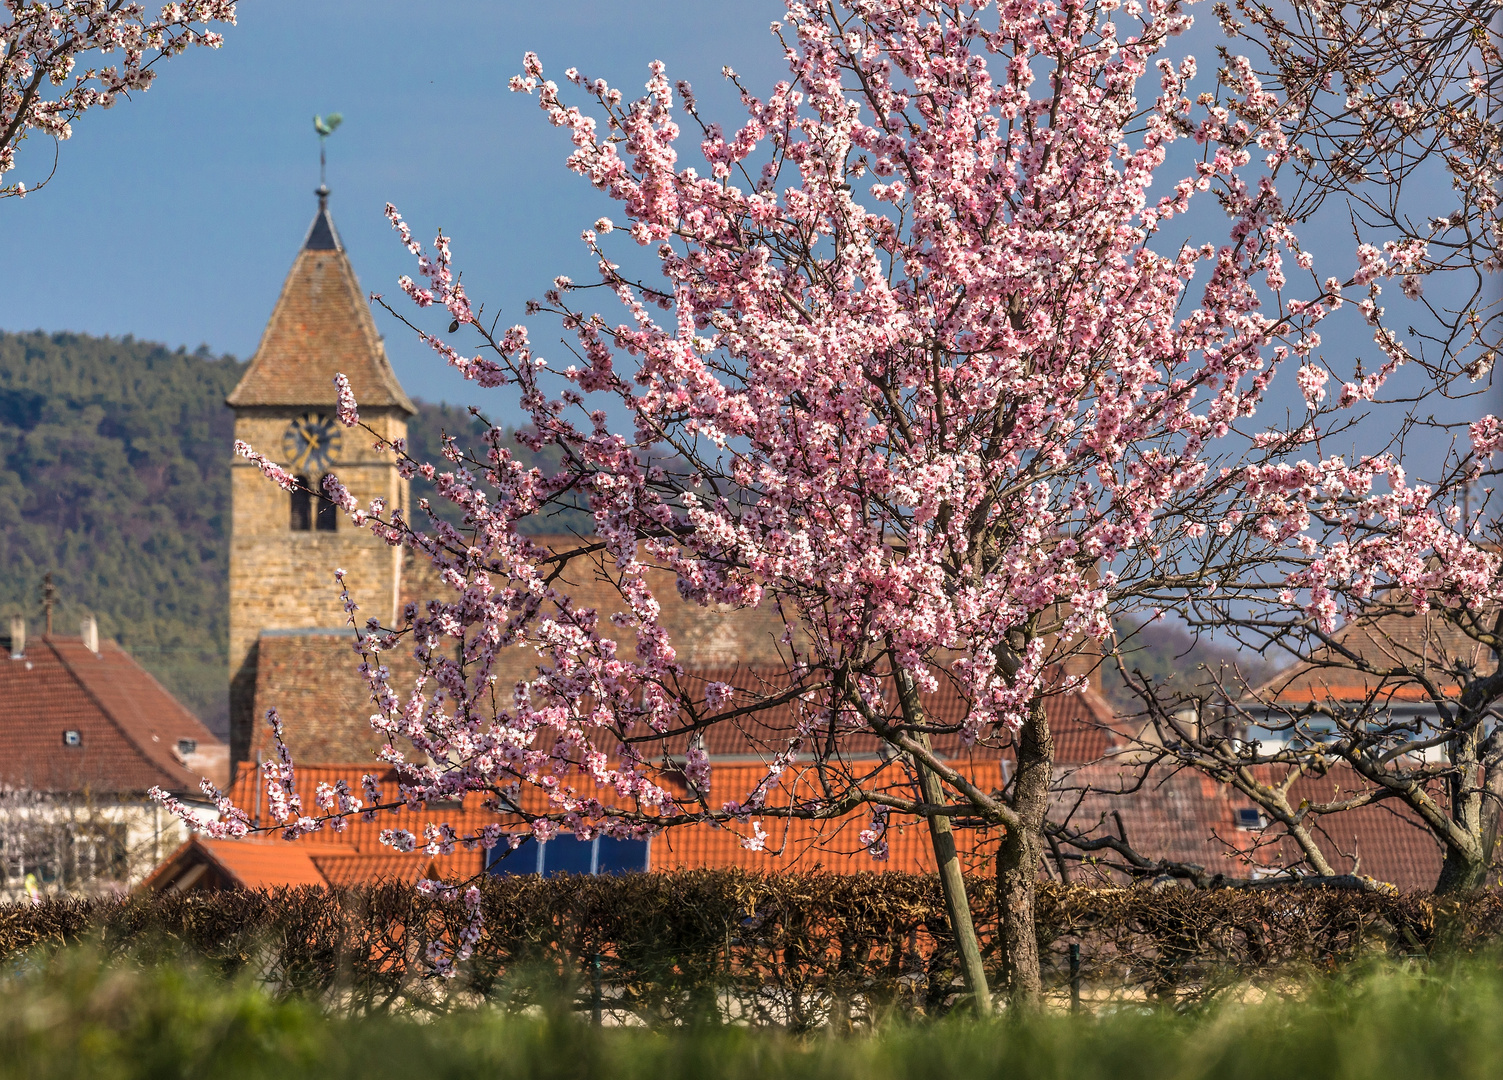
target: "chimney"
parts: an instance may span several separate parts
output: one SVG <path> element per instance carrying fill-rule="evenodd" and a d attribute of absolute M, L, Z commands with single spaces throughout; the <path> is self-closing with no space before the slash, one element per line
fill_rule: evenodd
<path fill-rule="evenodd" d="M 10 659 L 24 659 L 26 626 L 24 616 L 12 616 L 10 620 Z"/>
<path fill-rule="evenodd" d="M 84 645 L 92 652 L 97 654 L 99 650 L 98 628 L 96 619 L 91 615 L 85 617 L 81 622 L 81 637 Z"/>

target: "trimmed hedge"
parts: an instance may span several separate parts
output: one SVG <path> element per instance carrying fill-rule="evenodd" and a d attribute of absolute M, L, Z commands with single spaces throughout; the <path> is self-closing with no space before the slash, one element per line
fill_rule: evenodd
<path fill-rule="evenodd" d="M 935 1015 L 956 1000 L 959 981 L 936 877 L 893 874 L 772 876 L 729 870 L 623 876 L 487 879 L 482 886 L 483 933 L 455 980 L 434 978 L 429 949 L 456 940 L 467 922 L 463 904 L 400 886 L 137 896 L 124 901 L 58 900 L 0 908 L 0 960 L 92 941 L 107 954 L 159 958 L 185 956 L 227 975 L 253 975 L 283 994 L 311 997 L 354 1012 L 400 1007 L 449 1008 L 457 1002 L 487 1000 L 519 1008 L 564 994 L 579 1008 L 658 1024 L 710 1019 L 782 1024 L 795 1030 L 897 1014 Z M 1460 900 L 1316 889 L 1196 892 L 1180 888 L 1097 889 L 1041 884 L 1037 924 L 1050 988 L 1068 993 L 1070 945 L 1079 945 L 1086 997 L 1122 994 L 1183 1002 L 1212 993 L 1229 983 L 1303 970 L 1327 970 L 1363 956 L 1474 952 L 1503 936 L 1503 896 L 1492 890 Z M 997 918 L 990 881 L 971 882 L 973 905 L 990 966 L 998 968 L 991 931 Z"/>

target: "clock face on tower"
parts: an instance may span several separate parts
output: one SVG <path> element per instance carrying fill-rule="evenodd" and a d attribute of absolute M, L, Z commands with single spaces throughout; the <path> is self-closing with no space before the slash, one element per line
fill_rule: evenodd
<path fill-rule="evenodd" d="M 284 433 L 283 452 L 289 468 L 298 472 L 315 472 L 325 470 L 337 455 L 341 446 L 342 434 L 338 424 L 333 418 L 320 413 L 309 413 L 293 420 Z"/>

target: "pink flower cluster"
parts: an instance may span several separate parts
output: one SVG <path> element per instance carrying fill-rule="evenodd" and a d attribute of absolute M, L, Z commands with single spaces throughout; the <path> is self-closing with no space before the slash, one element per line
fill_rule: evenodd
<path fill-rule="evenodd" d="M 343 373 L 337 373 L 334 380 L 337 396 L 337 415 L 341 423 L 347 427 L 355 427 L 359 422 L 356 400 L 348 379 Z"/>
<path fill-rule="evenodd" d="M 0 161 L 0 197 L 26 195 L 24 183 L 4 183 L 4 175 L 15 168 L 16 146 L 32 132 L 66 141 L 72 134 L 72 122 L 90 107 L 109 109 L 120 97 L 146 90 L 155 78 L 155 63 L 195 45 L 218 48 L 223 35 L 208 28 L 212 23 L 235 24 L 235 0 L 198 0 L 165 4 L 155 18 L 148 15 L 144 4 L 131 2 L 78 2 L 74 0 L 0 0 Z M 91 52 L 120 59 L 103 66 L 79 66 Z"/>

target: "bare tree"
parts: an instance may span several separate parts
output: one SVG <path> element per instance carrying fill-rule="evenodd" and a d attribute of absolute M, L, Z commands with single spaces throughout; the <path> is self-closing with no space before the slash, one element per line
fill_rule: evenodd
<path fill-rule="evenodd" d="M 1234 51 L 1253 57 L 1260 76 L 1293 107 L 1291 138 L 1296 150 L 1282 185 L 1293 217 L 1302 222 L 1322 213 L 1346 217 L 1359 244 L 1422 239 L 1428 247 L 1421 269 L 1406 280 L 1406 292 L 1422 306 L 1409 328 L 1418 359 L 1432 371 L 1478 379 L 1493 364 L 1503 310 L 1496 275 L 1500 268 L 1499 169 L 1503 159 L 1503 69 L 1498 46 L 1499 0 L 1355 0 L 1236 0 L 1216 3 L 1216 13 L 1231 41 L 1221 50 L 1224 63 Z"/>

